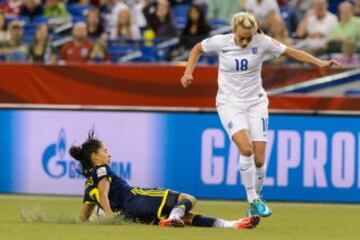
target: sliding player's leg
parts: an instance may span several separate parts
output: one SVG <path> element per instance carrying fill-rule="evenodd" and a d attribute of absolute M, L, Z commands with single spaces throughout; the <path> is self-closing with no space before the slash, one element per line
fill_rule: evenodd
<path fill-rule="evenodd" d="M 161 220 L 159 223 L 160 226 L 169 227 L 184 227 L 184 223 L 182 219 L 185 215 L 186 215 L 192 210 L 196 203 L 196 198 L 188 194 L 181 193 L 179 195 L 176 203 L 171 210 L 169 215 L 167 219 Z"/>
<path fill-rule="evenodd" d="M 245 229 L 249 229 L 254 228 L 258 225 L 260 221 L 260 217 L 257 215 L 255 215 L 247 217 L 232 221 L 225 220 L 220 218 L 211 217 L 194 213 L 190 212 L 185 216 L 184 215 L 183 220 L 185 224 L 197 227 L 202 227 L 223 228 Z"/>

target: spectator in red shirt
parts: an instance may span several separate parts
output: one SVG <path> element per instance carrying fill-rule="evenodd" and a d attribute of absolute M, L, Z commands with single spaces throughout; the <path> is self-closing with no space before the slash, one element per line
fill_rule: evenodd
<path fill-rule="evenodd" d="M 61 50 L 60 57 L 60 63 L 85 63 L 89 61 L 90 59 L 90 52 L 91 54 L 93 48 L 93 44 L 91 40 L 88 39 L 87 34 L 87 28 L 86 23 L 82 22 L 79 22 L 74 25 L 72 35 L 73 33 L 73 40 L 64 45 Z"/>
<path fill-rule="evenodd" d="M 6 13 L 4 14 L 8 17 L 14 17 L 19 15 L 22 4 L 22 0 L 8 0 L 0 4 L 0 11 Z"/>

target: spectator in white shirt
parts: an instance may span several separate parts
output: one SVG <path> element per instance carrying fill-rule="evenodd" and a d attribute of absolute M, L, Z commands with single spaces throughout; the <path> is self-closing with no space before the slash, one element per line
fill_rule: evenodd
<path fill-rule="evenodd" d="M 260 26 L 260 27 L 263 31 L 267 31 L 269 27 L 268 25 L 269 21 L 270 18 L 274 16 L 281 16 L 280 14 L 280 10 L 278 4 L 276 0 L 247 0 L 245 6 L 247 10 L 253 13 L 259 22 Z"/>
<path fill-rule="evenodd" d="M 320 51 L 326 48 L 327 38 L 331 32 L 338 22 L 336 15 L 335 15 L 328 11 L 328 4 L 327 0 L 312 0 L 312 6 L 305 15 L 298 27 L 297 32 L 297 36 L 305 39 L 294 46 L 306 50 L 313 52 Z"/>
<path fill-rule="evenodd" d="M 137 25 L 141 28 L 147 27 L 146 26 L 147 24 L 146 19 L 144 15 L 143 10 L 145 7 L 150 1 L 151 0 L 137 0 L 131 7 L 132 15 L 134 22 Z"/>
<path fill-rule="evenodd" d="M 118 14 L 121 10 L 128 9 L 130 8 L 127 4 L 120 0 L 121 1 L 113 0 L 100 0 L 100 9 L 105 25 L 106 23 L 105 28 L 107 31 L 111 31 L 111 30 L 116 24 L 118 16 Z"/>
<path fill-rule="evenodd" d="M 132 39 L 136 40 L 141 38 L 141 32 L 139 28 L 136 24 L 133 23 L 131 13 L 129 9 L 123 9 L 118 13 L 118 17 L 116 25 L 111 29 L 110 36 L 111 39 L 117 39 L 121 38 L 126 39 Z"/>

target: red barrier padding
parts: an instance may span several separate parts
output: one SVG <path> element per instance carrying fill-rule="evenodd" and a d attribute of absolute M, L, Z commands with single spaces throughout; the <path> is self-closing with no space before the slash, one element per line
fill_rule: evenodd
<path fill-rule="evenodd" d="M 217 68 L 212 66 L 200 66 L 195 69 L 193 86 L 184 90 L 179 83 L 184 70 L 184 66 L 176 65 L 86 65 L 58 66 L 24 65 L 5 64 L 0 66 L 0 103 L 61 104 L 102 105 L 150 106 L 163 107 L 214 107 L 217 88 Z M 305 109 L 360 110 L 359 99 L 354 98 L 291 97 L 271 97 L 270 107 L 274 109 Z M 279 67 L 264 67 L 264 85 L 268 88 L 284 86 L 293 83 L 335 73 L 342 70 L 327 70 Z"/>
<path fill-rule="evenodd" d="M 270 106 L 269 104 L 270 109 L 280 109 L 287 110 L 285 109 L 294 110 L 329 110 L 336 111 L 334 110 L 341 111 L 360 111 L 360 98 L 356 97 L 331 97 L 305 96 L 289 95 L 287 96 L 271 96 L 270 99 Z"/>

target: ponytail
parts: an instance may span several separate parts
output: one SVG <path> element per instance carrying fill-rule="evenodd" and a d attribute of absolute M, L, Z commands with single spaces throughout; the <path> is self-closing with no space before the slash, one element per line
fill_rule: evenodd
<path fill-rule="evenodd" d="M 248 12 L 241 12 L 234 14 L 230 22 L 233 32 L 235 32 L 238 26 L 240 26 L 246 29 L 252 29 L 253 33 L 259 32 L 259 29 L 258 24 L 255 17 L 252 13 Z"/>
<path fill-rule="evenodd" d="M 86 177 L 88 177 L 90 173 L 91 168 L 93 167 L 93 162 L 92 164 L 91 157 L 92 153 L 94 153 L 98 151 L 98 150 L 102 145 L 101 141 L 95 139 L 94 134 L 95 134 L 94 130 L 90 130 L 88 135 L 88 139 L 81 146 L 71 146 L 69 150 L 69 154 L 77 161 L 79 161 L 81 165 L 81 169 L 76 169 L 76 172 Z"/>
<path fill-rule="evenodd" d="M 81 160 L 83 157 L 83 153 L 81 147 L 77 146 L 72 146 L 69 150 L 69 154 L 75 159 L 78 161 L 82 161 Z"/>

